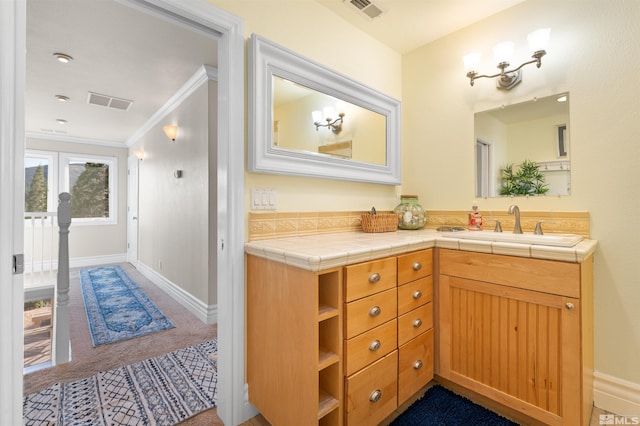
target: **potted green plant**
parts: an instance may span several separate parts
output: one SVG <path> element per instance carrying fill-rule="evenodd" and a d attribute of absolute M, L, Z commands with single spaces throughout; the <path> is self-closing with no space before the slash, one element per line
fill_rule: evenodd
<path fill-rule="evenodd" d="M 540 172 L 539 167 L 536 163 L 526 159 L 522 164 L 515 166 L 512 164 L 507 164 L 501 172 L 502 184 L 500 190 L 500 195 L 543 195 L 549 191 L 548 184 L 545 184 L 545 176 Z"/>

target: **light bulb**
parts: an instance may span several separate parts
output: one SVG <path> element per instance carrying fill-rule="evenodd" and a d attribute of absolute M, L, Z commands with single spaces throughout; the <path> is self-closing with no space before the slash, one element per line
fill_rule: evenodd
<path fill-rule="evenodd" d="M 551 28 L 542 28 L 532 32 L 528 34 L 527 39 L 529 46 L 530 51 L 533 53 L 540 51 L 544 51 L 548 48 L 550 37 Z"/>

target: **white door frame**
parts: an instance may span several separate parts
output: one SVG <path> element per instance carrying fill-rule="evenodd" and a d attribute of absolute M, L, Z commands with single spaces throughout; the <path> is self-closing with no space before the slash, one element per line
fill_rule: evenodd
<path fill-rule="evenodd" d="M 117 0 L 126 4 L 156 11 L 170 18 L 202 25 L 218 32 L 219 107 L 218 111 L 217 178 L 217 283 L 219 356 L 218 360 L 219 372 L 218 414 L 226 425 L 240 424 L 256 412 L 248 402 L 244 372 L 244 181 L 244 25 L 242 20 L 202 0 Z M 22 220 L 24 133 L 24 103 L 26 11 L 25 0 L 1 0 L 0 5 L 0 81 L 0 174 L 3 184 L 0 188 L 0 232 L 13 238 L 0 238 L 0 338 L 5 343 L 0 350 L 0 418 L 7 424 L 22 424 L 22 308 L 23 293 L 21 276 L 12 275 L 10 256 L 17 251 L 21 251 L 23 234 Z"/>
<path fill-rule="evenodd" d="M 127 180 L 128 178 L 127 187 L 127 261 L 137 267 L 138 263 L 138 211 L 139 201 L 138 197 L 139 179 L 139 159 L 133 154 L 128 157 Z"/>
<path fill-rule="evenodd" d="M 24 300 L 23 275 L 13 275 L 13 254 L 23 253 L 24 236 L 24 100 L 26 33 L 26 6 L 24 0 L 0 1 L 0 49 L 3 53 L 0 57 L 0 131 L 0 198 L 0 270 L 0 339 L 3 343 L 0 347 L 0 417 L 3 423 L 17 425 L 22 423 L 23 319 Z"/>

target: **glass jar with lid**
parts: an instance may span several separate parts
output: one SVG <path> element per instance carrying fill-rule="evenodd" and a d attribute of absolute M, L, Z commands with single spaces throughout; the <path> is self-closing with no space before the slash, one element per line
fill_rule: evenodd
<path fill-rule="evenodd" d="M 401 202 L 393 211 L 398 217 L 398 226 L 400 229 L 411 230 L 421 229 L 426 224 L 426 213 L 419 203 L 417 195 L 401 195 Z"/>

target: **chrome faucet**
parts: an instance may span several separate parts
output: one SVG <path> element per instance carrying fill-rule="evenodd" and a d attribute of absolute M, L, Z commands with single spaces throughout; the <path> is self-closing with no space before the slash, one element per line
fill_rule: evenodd
<path fill-rule="evenodd" d="M 523 233 L 521 228 L 520 219 L 520 211 L 518 206 L 516 205 L 511 205 L 508 210 L 509 215 L 510 214 L 515 214 L 515 224 L 513 233 L 516 234 L 521 234 Z"/>

